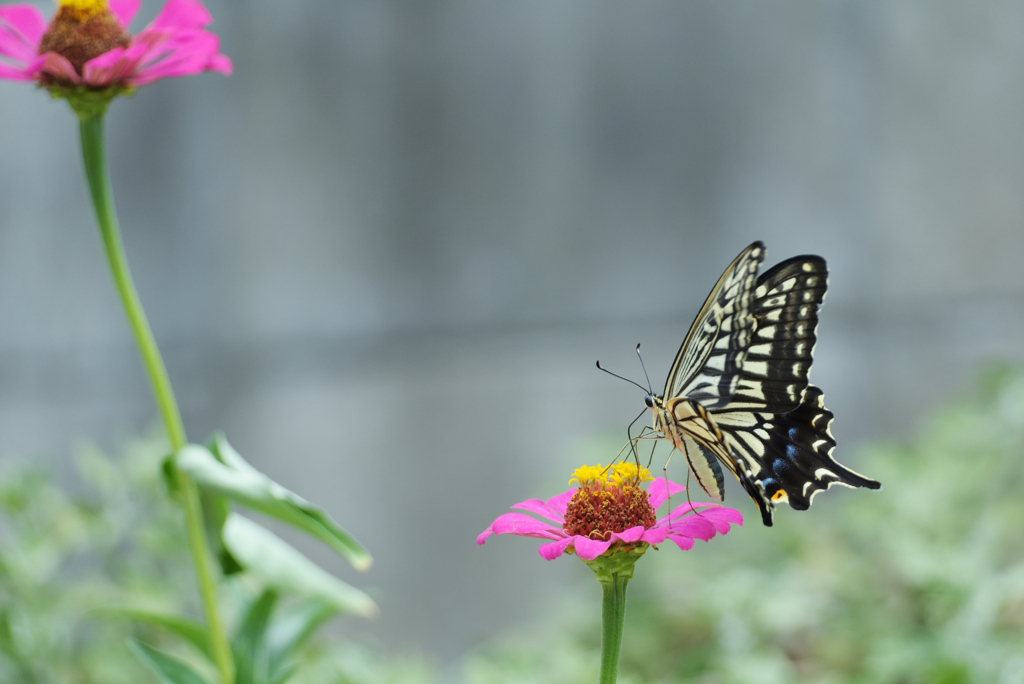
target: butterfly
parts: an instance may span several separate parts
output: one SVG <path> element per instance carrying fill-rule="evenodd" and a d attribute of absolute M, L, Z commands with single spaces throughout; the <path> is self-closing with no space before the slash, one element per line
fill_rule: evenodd
<path fill-rule="evenodd" d="M 844 467 L 831 456 L 836 444 L 829 429 L 835 415 L 824 407 L 822 390 L 808 382 L 816 336 L 817 315 L 828 285 L 825 259 L 812 255 L 795 256 L 780 263 L 758 276 L 758 270 L 766 252 L 763 244 L 755 241 L 735 258 L 716 283 L 696 317 L 675 358 L 661 395 L 648 394 L 644 403 L 652 410 L 655 437 L 666 439 L 683 454 L 695 479 L 711 498 L 722 502 L 724 493 L 723 465 L 735 476 L 760 509 L 764 525 L 772 526 L 774 505 L 785 502 L 797 510 L 808 510 L 815 495 L 835 484 L 879 490 L 881 484 Z"/>

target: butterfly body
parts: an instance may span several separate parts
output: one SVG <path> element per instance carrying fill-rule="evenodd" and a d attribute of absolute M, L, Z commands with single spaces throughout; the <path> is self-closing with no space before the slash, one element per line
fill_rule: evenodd
<path fill-rule="evenodd" d="M 764 244 L 755 241 L 730 264 L 708 296 L 677 353 L 662 395 L 650 395 L 644 400 L 653 413 L 653 430 L 684 455 L 697 482 L 715 501 L 724 499 L 724 478 L 720 464 L 725 465 L 760 508 L 764 524 L 771 526 L 774 504 L 785 503 L 798 510 L 808 509 L 815 494 L 835 484 L 876 489 L 881 485 L 839 464 L 831 455 L 836 444 L 829 430 L 834 415 L 824 407 L 821 390 L 807 382 L 816 335 L 817 313 L 827 286 L 827 270 L 824 259 L 809 255 L 790 258 L 758 276 L 757 272 L 764 255 Z"/>
<path fill-rule="evenodd" d="M 674 448 L 686 456 L 688 466 L 704 490 L 717 501 L 724 500 L 724 478 L 718 460 L 730 465 L 732 461 L 725 446 L 724 437 L 714 421 L 703 406 L 684 397 L 671 398 L 667 402 L 661 397 L 650 395 L 646 402 L 654 415 L 654 429 L 670 441 Z M 702 457 L 708 451 L 717 458 Z M 695 441 L 697 446 L 687 443 L 687 439 Z"/>

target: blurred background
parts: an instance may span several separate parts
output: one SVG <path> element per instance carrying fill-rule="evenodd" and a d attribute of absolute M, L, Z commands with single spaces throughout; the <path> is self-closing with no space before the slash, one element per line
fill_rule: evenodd
<path fill-rule="evenodd" d="M 162 348 L 194 442 L 218 428 L 253 465 L 327 510 L 370 548 L 376 563 L 364 576 L 306 538 L 288 538 L 344 580 L 373 591 L 383 611 L 374 623 L 341 620 L 336 629 L 449 663 L 510 626 L 530 625 L 590 572 L 576 561 L 542 562 L 531 542 L 499 538 L 478 549 L 474 537 L 516 500 L 559 493 L 580 462 L 612 459 L 644 393 L 593 368 L 595 362 L 645 383 L 633 350 L 638 341 L 657 388 L 691 320 L 724 267 L 753 239 L 767 243 L 767 266 L 799 253 L 821 254 L 831 267 L 812 380 L 824 389 L 842 462 L 859 469 L 858 444 L 910 435 L 928 409 L 963 393 L 983 360 L 1020 360 L 1024 339 L 1024 9 L 1021 3 L 696 2 L 690 3 L 521 2 L 516 4 L 208 0 L 233 73 L 162 82 L 114 104 L 108 117 L 111 169 L 126 245 L 141 295 Z M 85 190 L 74 118 L 68 107 L 22 84 L 0 82 L 0 461 L 51 462 L 74 488 L 71 453 L 85 440 L 111 449 L 157 420 L 145 378 L 108 274 Z M 727 498 L 750 522 L 738 535 L 771 543 L 752 503 L 735 487 Z M 815 502 L 821 510 L 882 492 L 832 491 Z M 801 528 L 814 516 L 785 510 L 776 515 L 778 528 Z M 145 0 L 134 31 L 153 18 L 161 3 Z"/>

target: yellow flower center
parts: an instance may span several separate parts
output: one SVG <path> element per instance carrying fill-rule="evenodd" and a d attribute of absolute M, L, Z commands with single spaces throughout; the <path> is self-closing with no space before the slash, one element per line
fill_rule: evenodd
<path fill-rule="evenodd" d="M 81 18 L 86 18 L 107 10 L 108 8 L 106 0 L 58 0 L 58 8 L 68 8 L 73 11 Z"/>
<path fill-rule="evenodd" d="M 584 465 L 575 471 L 569 483 L 578 482 L 581 488 L 595 486 L 601 487 L 610 486 L 619 487 L 631 485 L 635 486 L 654 479 L 648 469 L 636 465 L 630 462 L 625 462 L 604 467 L 600 463 L 595 466 Z"/>
<path fill-rule="evenodd" d="M 656 514 L 649 502 L 647 492 L 639 488 L 642 483 L 653 479 L 648 470 L 631 463 L 620 463 L 610 466 L 583 466 L 575 471 L 570 482 L 577 481 L 580 487 L 567 505 L 564 528 L 569 534 L 587 536 L 594 539 L 608 540 L 612 532 L 618 533 L 635 526 L 650 528 L 656 524 Z"/>

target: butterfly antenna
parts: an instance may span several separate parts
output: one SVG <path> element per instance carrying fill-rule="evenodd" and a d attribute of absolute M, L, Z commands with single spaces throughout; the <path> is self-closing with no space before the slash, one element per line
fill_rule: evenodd
<path fill-rule="evenodd" d="M 617 378 L 624 380 L 633 384 L 645 392 L 649 392 L 649 390 L 640 385 L 636 382 L 622 376 L 616 374 L 608 370 L 601 366 L 599 359 L 596 364 L 598 369 L 611 375 Z"/>
<path fill-rule="evenodd" d="M 642 359 L 642 355 L 640 353 L 640 343 L 638 343 L 636 347 L 636 352 L 640 360 L 648 385 L 648 393 L 653 395 L 653 390 L 649 376 L 646 370 L 645 365 Z"/>

